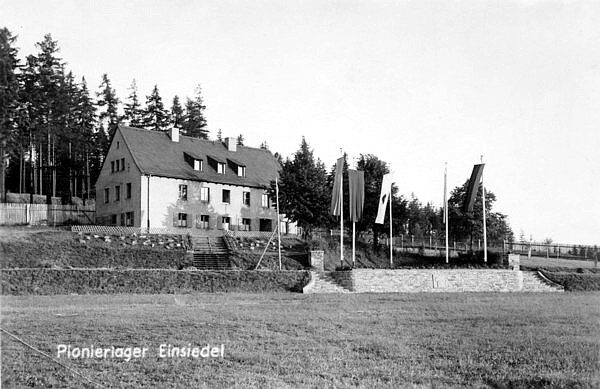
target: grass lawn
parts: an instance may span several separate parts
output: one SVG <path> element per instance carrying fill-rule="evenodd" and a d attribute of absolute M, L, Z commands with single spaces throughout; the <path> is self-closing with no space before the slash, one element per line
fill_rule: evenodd
<path fill-rule="evenodd" d="M 2 327 L 55 357 L 57 345 L 119 347 L 148 347 L 150 355 L 142 359 L 61 359 L 92 379 L 110 387 L 220 387 L 224 386 L 289 387 L 396 387 L 400 386 L 443 387 L 598 387 L 600 383 L 600 293 L 479 294 L 457 293 L 453 294 L 363 294 L 341 295 L 253 294 L 30 296 L 24 297 L 2 297 Z M 4 335 L 2 339 L 2 387 L 25 386 L 82 387 L 85 383 L 63 368 L 39 356 Z M 157 349 L 162 342 L 180 346 L 224 344 L 224 357 L 211 359 L 191 358 L 159 359 Z"/>
<path fill-rule="evenodd" d="M 520 255 L 520 263 L 522 266 L 535 267 L 555 267 L 578 268 L 591 268 L 595 267 L 595 263 L 593 259 L 583 260 L 572 259 L 539 257 L 533 256 L 529 258 L 525 255 Z"/>

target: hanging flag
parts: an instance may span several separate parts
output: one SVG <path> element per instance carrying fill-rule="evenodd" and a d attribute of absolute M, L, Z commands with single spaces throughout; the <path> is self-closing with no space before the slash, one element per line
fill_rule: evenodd
<path fill-rule="evenodd" d="M 341 206 L 342 206 L 340 197 L 341 187 L 343 180 L 343 173 L 344 157 L 340 157 L 337 161 L 336 166 L 335 176 L 331 201 L 330 214 L 338 217 L 341 213 Z"/>
<path fill-rule="evenodd" d="M 463 212 L 472 213 L 474 204 L 481 179 L 483 171 L 485 164 L 475 164 L 468 184 L 464 202 L 463 205 Z"/>
<path fill-rule="evenodd" d="M 364 171 L 352 170 L 348 170 L 349 181 L 349 185 L 350 219 L 354 222 L 358 222 L 362 217 L 363 210 L 364 204 Z"/>
<path fill-rule="evenodd" d="M 392 179 L 391 174 L 388 173 L 383 176 L 382 184 L 379 203 L 378 211 L 375 223 L 380 224 L 384 224 L 385 214 L 386 209 L 389 198 L 391 194 Z"/>
<path fill-rule="evenodd" d="M 446 224 L 447 222 L 447 169 L 445 166 L 444 175 L 444 185 L 443 204 L 443 223 Z"/>

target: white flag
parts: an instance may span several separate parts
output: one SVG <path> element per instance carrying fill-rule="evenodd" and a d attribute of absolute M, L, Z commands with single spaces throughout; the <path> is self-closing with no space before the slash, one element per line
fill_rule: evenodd
<path fill-rule="evenodd" d="M 385 174 L 383 177 L 380 197 L 378 211 L 375 223 L 380 224 L 384 224 L 386 210 L 389 198 L 391 194 L 392 179 L 391 174 Z"/>

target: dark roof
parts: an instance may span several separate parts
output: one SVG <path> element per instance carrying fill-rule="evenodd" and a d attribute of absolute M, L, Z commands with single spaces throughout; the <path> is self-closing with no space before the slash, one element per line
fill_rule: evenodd
<path fill-rule="evenodd" d="M 255 187 L 267 187 L 276 178 L 280 166 L 277 160 L 268 150 L 237 145 L 236 152 L 230 152 L 222 142 L 205 140 L 184 136 L 179 136 L 179 142 L 172 142 L 169 135 L 165 132 L 147 130 L 124 126 L 118 126 L 136 164 L 142 173 L 165 177 Z M 201 160 L 208 156 L 219 161 L 232 160 L 246 166 L 246 177 L 238 177 L 237 172 L 226 166 L 226 174 L 218 174 L 212 165 L 205 164 L 202 171 L 196 171 L 185 161 L 184 152 Z"/>
<path fill-rule="evenodd" d="M 186 154 L 193 159 L 198 160 L 203 160 L 205 159 L 201 156 L 197 154 L 188 152 L 184 152 L 184 154 Z"/>

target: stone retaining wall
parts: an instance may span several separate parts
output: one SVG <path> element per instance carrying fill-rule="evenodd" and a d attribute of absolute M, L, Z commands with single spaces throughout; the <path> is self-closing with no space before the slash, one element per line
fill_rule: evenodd
<path fill-rule="evenodd" d="M 494 269 L 490 270 L 486 269 L 399 269 L 395 270 L 379 269 L 355 269 L 350 271 L 340 272 L 332 272 L 332 276 L 339 285 L 356 292 L 371 292 L 375 293 L 396 292 L 511 292 L 521 291 L 523 287 L 523 274 L 519 271 Z"/>

